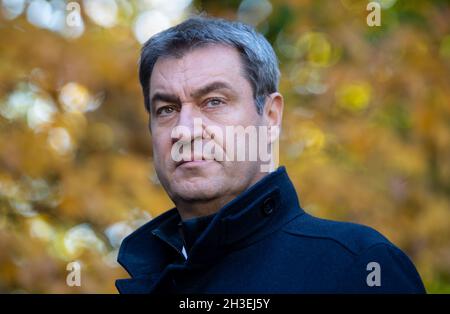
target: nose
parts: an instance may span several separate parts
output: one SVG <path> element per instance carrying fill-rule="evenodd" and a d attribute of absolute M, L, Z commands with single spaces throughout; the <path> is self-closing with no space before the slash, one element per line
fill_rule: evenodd
<path fill-rule="evenodd" d="M 177 132 L 172 132 L 172 142 L 174 143 L 180 141 L 187 142 L 191 142 L 197 139 L 201 139 L 203 135 L 203 124 L 201 116 L 193 105 L 187 104 L 181 105 L 181 108 L 178 117 L 178 121 L 176 126 Z"/>

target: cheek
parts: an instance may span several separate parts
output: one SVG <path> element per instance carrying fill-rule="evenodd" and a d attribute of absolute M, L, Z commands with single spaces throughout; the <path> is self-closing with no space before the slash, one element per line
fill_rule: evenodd
<path fill-rule="evenodd" d="M 257 111 L 257 106 L 255 101 L 252 97 L 246 104 L 243 109 L 245 110 L 245 116 L 249 118 L 248 119 L 252 121 L 259 120 L 259 119 L 261 116 Z"/>
<path fill-rule="evenodd" d="M 251 124 L 255 119 L 253 113 L 247 108 L 247 105 L 240 103 L 238 103 L 228 109 L 226 112 L 218 114 L 210 119 L 216 124 L 224 127 L 229 126 L 245 126 Z"/>
<path fill-rule="evenodd" d="M 171 148 L 171 137 L 165 134 L 160 134 L 154 133 L 152 143 L 153 149 L 153 153 L 155 162 L 161 163 L 162 162 L 168 157 L 166 156 L 170 156 Z"/>
<path fill-rule="evenodd" d="M 252 97 L 248 96 L 239 104 L 239 105 L 236 109 L 236 113 L 242 124 L 248 125 L 252 124 L 253 125 L 260 116 L 257 112 L 257 109 L 256 104 Z"/>

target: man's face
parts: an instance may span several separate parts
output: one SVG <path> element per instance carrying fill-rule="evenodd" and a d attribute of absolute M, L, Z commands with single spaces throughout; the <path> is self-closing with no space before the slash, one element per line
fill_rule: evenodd
<path fill-rule="evenodd" d="M 195 155 L 196 161 L 181 163 L 174 160 L 171 153 L 173 144 L 181 138 L 172 137 L 172 129 L 181 126 L 188 128 L 192 137 L 182 139 L 186 141 L 200 140 L 205 144 L 213 139 L 205 135 L 204 129 L 210 126 L 219 127 L 225 135 L 225 126 L 257 126 L 265 124 L 264 116 L 257 113 L 251 85 L 245 77 L 240 56 L 235 49 L 220 45 L 208 45 L 185 53 L 181 58 L 169 57 L 158 59 L 153 69 L 150 84 L 151 116 L 150 127 L 151 127 L 155 168 L 159 179 L 173 201 L 206 201 L 219 198 L 225 195 L 235 196 L 260 179 L 265 174 L 260 171 L 260 161 L 235 161 L 199 160 L 202 156 Z M 202 119 L 202 131 L 194 127 L 194 118 Z M 225 143 L 220 144 L 227 155 Z"/>

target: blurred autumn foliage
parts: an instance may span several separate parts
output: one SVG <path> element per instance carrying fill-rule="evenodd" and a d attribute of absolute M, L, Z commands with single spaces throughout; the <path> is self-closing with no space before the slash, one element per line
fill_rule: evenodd
<path fill-rule="evenodd" d="M 137 75 L 137 63 L 141 43 L 155 32 L 181 21 L 190 14 L 204 11 L 210 15 L 243 20 L 256 26 L 272 43 L 280 59 L 282 79 L 280 88 L 286 103 L 280 149 L 281 164 L 286 165 L 306 211 L 321 217 L 362 223 L 378 229 L 412 258 L 424 280 L 428 292 L 450 292 L 450 7 L 448 1 L 409 1 L 381 0 L 381 27 L 369 27 L 366 22 L 368 1 L 268 0 L 223 1 L 99 0 L 79 1 L 78 25 L 71 29 L 66 19 L 75 9 L 62 0 L 2 0 L 0 16 L 0 292 L 75 293 L 96 292 L 115 293 L 114 279 L 128 277 L 116 262 L 117 250 L 123 237 L 142 224 L 173 206 L 158 182 L 152 166 L 151 139 Z M 81 287 L 68 287 L 66 264 L 77 260 L 82 266 Z"/>

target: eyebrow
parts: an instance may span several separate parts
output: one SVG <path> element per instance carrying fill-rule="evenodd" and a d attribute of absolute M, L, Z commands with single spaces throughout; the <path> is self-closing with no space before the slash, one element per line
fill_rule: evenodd
<path fill-rule="evenodd" d="M 156 92 L 152 97 L 151 100 L 151 104 L 152 104 L 156 101 L 161 101 L 169 103 L 174 103 L 178 104 L 182 102 L 180 100 L 177 96 L 170 94 Z"/>
<path fill-rule="evenodd" d="M 231 91 L 234 91 L 232 87 L 227 83 L 222 81 L 217 81 L 209 84 L 205 86 L 200 88 L 192 93 L 191 92 L 191 96 L 194 98 L 199 98 L 216 90 L 225 89 L 227 89 Z"/>
<path fill-rule="evenodd" d="M 209 84 L 196 90 L 191 93 L 191 97 L 195 98 L 199 98 L 212 92 L 216 90 L 227 89 L 234 92 L 234 90 L 228 83 L 221 81 L 217 81 Z M 180 98 L 172 94 L 156 92 L 152 97 L 150 103 L 152 104 L 156 101 L 163 101 L 163 102 L 179 104 L 181 103 Z"/>

